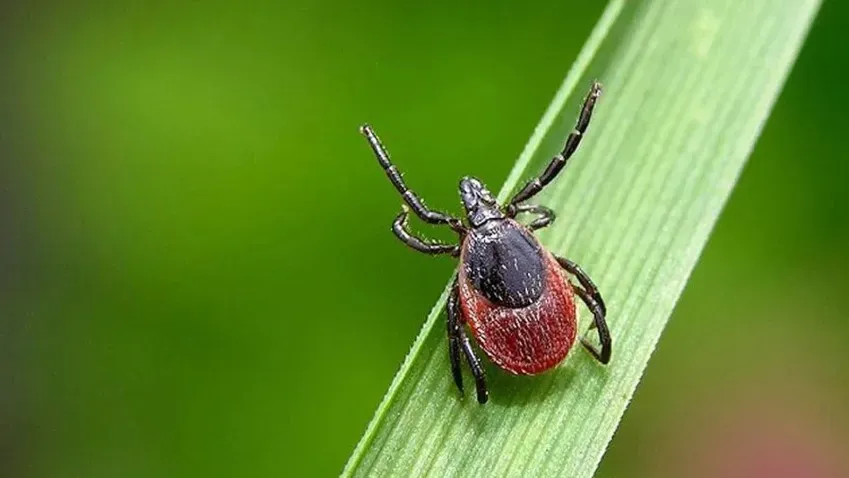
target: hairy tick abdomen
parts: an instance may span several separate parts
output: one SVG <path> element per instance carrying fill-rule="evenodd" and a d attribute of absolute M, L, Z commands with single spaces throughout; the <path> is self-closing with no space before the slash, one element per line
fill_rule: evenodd
<path fill-rule="evenodd" d="M 480 346 L 493 362 L 511 373 L 525 375 L 538 374 L 556 366 L 565 358 L 575 341 L 577 326 L 574 293 L 556 260 L 519 224 L 506 220 L 474 238 L 471 233 L 463 246 L 458 282 L 461 310 L 464 320 L 470 327 Z M 511 261 L 506 268 L 500 267 L 506 258 Z"/>

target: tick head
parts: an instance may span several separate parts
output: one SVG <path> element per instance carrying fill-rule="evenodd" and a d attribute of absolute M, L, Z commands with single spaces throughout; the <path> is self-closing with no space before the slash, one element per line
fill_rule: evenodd
<path fill-rule="evenodd" d="M 490 219 L 503 218 L 504 216 L 497 206 L 496 199 L 480 180 L 472 177 L 465 177 L 460 180 L 459 189 L 462 202 L 469 222 L 472 227 L 478 227 Z"/>

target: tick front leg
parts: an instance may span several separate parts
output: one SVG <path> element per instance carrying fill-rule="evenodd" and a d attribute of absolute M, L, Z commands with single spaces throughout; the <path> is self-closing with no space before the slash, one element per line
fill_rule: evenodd
<path fill-rule="evenodd" d="M 488 401 L 488 392 L 485 379 L 485 374 L 480 362 L 473 349 L 464 329 L 464 322 L 459 302 L 459 288 L 456 277 L 446 305 L 449 346 L 449 355 L 452 373 L 455 383 L 462 395 L 463 391 L 462 373 L 460 362 L 460 350 L 465 355 L 475 380 L 478 403 L 483 404 Z"/>
<path fill-rule="evenodd" d="M 581 340 L 583 346 L 600 362 L 604 364 L 608 363 L 610 359 L 612 351 L 612 339 L 606 321 L 606 307 L 600 293 L 595 285 L 582 268 L 572 261 L 564 258 L 555 257 L 559 264 L 568 272 L 574 275 L 578 280 L 582 287 L 578 286 L 573 286 L 576 293 L 588 307 L 594 316 L 594 322 L 589 330 L 598 329 L 599 339 L 602 347 L 600 351 L 596 350 L 594 346 L 584 339 Z"/>
<path fill-rule="evenodd" d="M 555 213 L 550 209 L 541 205 L 509 205 L 507 209 L 507 216 L 514 219 L 519 213 L 529 213 L 539 215 L 527 226 L 532 230 L 536 230 L 549 226 L 556 218 Z"/>
<path fill-rule="evenodd" d="M 402 211 L 394 220 L 392 226 L 392 231 L 401 241 L 414 250 L 424 253 L 433 255 L 444 254 L 451 254 L 453 257 L 459 255 L 460 246 L 438 242 L 430 242 L 417 237 L 409 230 L 407 221 L 408 217 L 408 208 L 402 205 Z"/>
<path fill-rule="evenodd" d="M 445 213 L 429 209 L 421 198 L 406 185 L 399 170 L 391 161 L 389 154 L 372 128 L 367 124 L 361 126 L 360 130 L 367 140 L 376 158 L 392 184 L 401 195 L 404 200 L 422 220 L 430 224 L 448 224 L 453 228 L 457 228 L 461 226 L 461 222 L 457 219 Z"/>
<path fill-rule="evenodd" d="M 557 176 L 572 155 L 577 149 L 589 125 L 594 107 L 601 93 L 601 84 L 593 81 L 590 91 L 585 99 L 578 119 L 572 133 L 568 136 L 562 151 L 554 157 L 541 175 L 528 183 L 510 200 L 510 204 L 518 204 L 529 199 L 538 193 Z"/>

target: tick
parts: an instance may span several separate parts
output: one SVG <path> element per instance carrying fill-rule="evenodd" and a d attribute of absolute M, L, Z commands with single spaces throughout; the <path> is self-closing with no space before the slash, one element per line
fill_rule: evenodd
<path fill-rule="evenodd" d="M 546 227 L 556 218 L 554 212 L 545 206 L 525 203 L 547 186 L 559 173 L 576 150 L 588 127 L 594 107 L 601 93 L 601 84 L 594 82 L 584 102 L 574 129 L 567 139 L 561 152 L 552 159 L 541 175 L 526 184 L 506 205 L 500 206 L 482 182 L 472 177 L 463 177 L 459 184 L 459 192 L 465 212 L 465 220 L 428 208 L 420 197 L 408 188 L 378 137 L 369 125 L 362 125 L 361 131 L 368 141 L 379 163 L 406 204 L 392 224 L 392 231 L 401 241 L 414 250 L 427 254 L 459 256 L 460 264 L 446 304 L 449 357 L 454 381 L 462 395 L 461 355 L 465 356 L 475 380 L 478 401 L 482 404 L 488 401 L 485 373 L 466 333 L 466 325 L 486 355 L 501 368 L 515 375 L 535 375 L 555 367 L 566 357 L 575 342 L 577 326 L 575 294 L 583 301 L 595 317 L 590 329 L 597 329 L 601 346 L 599 350 L 582 338 L 581 343 L 598 362 L 607 364 L 611 358 L 612 340 L 605 320 L 606 307 L 597 287 L 580 266 L 545 249 L 535 237 L 533 231 Z M 459 235 L 459 244 L 450 244 L 422 239 L 408 229 L 409 208 L 424 222 L 434 225 L 446 225 Z M 515 220 L 520 213 L 532 214 L 536 217 L 526 225 Z M 569 275 L 577 279 L 577 285 L 570 282 Z"/>

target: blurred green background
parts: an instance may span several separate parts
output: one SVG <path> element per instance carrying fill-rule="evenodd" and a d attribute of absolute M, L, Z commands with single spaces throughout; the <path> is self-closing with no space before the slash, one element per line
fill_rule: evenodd
<path fill-rule="evenodd" d="M 124 2 L 3 4 L 0 8 L 0 398 L 0 477 L 334 476 L 341 470 L 453 267 L 453 261 L 416 255 L 394 240 L 388 226 L 401 205 L 356 129 L 362 121 L 373 122 L 412 186 L 436 207 L 459 211 L 455 182 L 464 174 L 476 174 L 498 190 L 604 6 L 602 2 L 471 2 L 465 5 L 441 1 L 418 6 L 396 2 Z M 849 121 L 848 4 L 827 1 L 769 122 L 696 270 L 604 461 L 598 476 L 844 476 L 849 438 L 849 169 L 845 144 Z M 768 474 L 770 466 L 803 474 Z"/>

